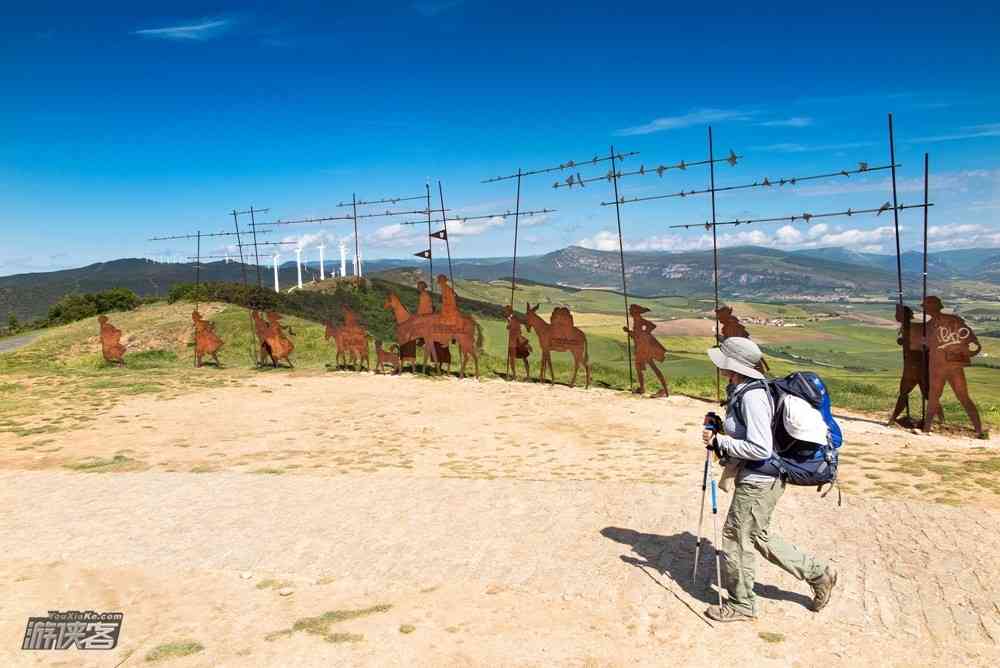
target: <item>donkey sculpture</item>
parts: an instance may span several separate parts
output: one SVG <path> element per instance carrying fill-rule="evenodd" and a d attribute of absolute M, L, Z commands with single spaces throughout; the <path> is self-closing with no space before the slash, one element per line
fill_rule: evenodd
<path fill-rule="evenodd" d="M 124 355 L 126 348 L 121 342 L 122 335 L 122 331 L 111 324 L 105 315 L 101 315 L 98 319 L 100 330 L 100 338 L 102 346 L 102 353 L 105 360 L 109 363 L 125 366 Z"/>
<path fill-rule="evenodd" d="M 573 353 L 574 361 L 574 370 L 570 385 L 574 387 L 580 365 L 586 371 L 586 385 L 588 389 L 591 381 L 591 366 L 589 362 L 587 341 L 584 333 L 573 325 L 572 315 L 567 307 L 556 307 L 550 317 L 550 323 L 545 321 L 537 314 L 538 304 L 533 307 L 527 302 L 525 320 L 528 330 L 536 333 L 542 353 L 542 358 L 539 379 L 544 381 L 546 368 L 548 369 L 551 381 L 555 383 L 551 357 L 552 351 Z"/>
<path fill-rule="evenodd" d="M 195 334 L 195 367 L 202 367 L 203 357 L 207 355 L 213 359 L 217 367 L 222 367 L 218 357 L 218 351 L 223 345 L 221 338 L 216 334 L 214 323 L 203 318 L 199 311 L 195 310 L 192 314 Z"/>

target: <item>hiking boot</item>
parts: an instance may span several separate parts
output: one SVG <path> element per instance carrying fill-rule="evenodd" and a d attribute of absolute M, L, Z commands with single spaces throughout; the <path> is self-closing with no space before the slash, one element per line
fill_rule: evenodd
<path fill-rule="evenodd" d="M 724 604 L 723 606 L 713 605 L 706 609 L 705 614 L 708 618 L 718 622 L 750 622 L 755 620 L 755 617 L 740 611 L 728 604 Z"/>
<path fill-rule="evenodd" d="M 813 611 L 818 612 L 824 608 L 829 603 L 832 592 L 837 582 L 838 573 L 829 567 L 827 567 L 822 575 L 809 583 L 813 590 L 814 595 L 813 602 Z"/>

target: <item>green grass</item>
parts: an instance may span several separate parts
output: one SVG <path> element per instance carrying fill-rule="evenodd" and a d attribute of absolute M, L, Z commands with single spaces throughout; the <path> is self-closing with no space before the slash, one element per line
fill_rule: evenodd
<path fill-rule="evenodd" d="M 389 604 L 380 604 L 367 608 L 338 610 L 330 611 L 315 617 L 304 617 L 294 622 L 291 628 L 277 631 L 267 634 L 264 639 L 271 641 L 291 636 L 294 632 L 302 632 L 323 637 L 326 641 L 331 643 L 358 642 L 364 639 L 363 635 L 344 632 L 335 632 L 330 630 L 333 625 L 376 614 L 385 613 L 393 607 Z"/>
<path fill-rule="evenodd" d="M 77 471 L 93 473 L 116 472 L 135 471 L 144 469 L 147 466 L 142 462 L 117 453 L 111 458 L 87 458 L 75 462 L 64 464 L 65 468 Z"/>
<path fill-rule="evenodd" d="M 146 654 L 145 660 L 148 662 L 155 662 L 164 660 L 180 658 L 198 653 L 205 649 L 201 643 L 194 641 L 182 641 L 163 644 L 158 646 Z"/>

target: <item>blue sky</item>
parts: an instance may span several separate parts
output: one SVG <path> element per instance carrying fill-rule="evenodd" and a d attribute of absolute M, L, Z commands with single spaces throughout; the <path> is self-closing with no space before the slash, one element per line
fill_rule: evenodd
<path fill-rule="evenodd" d="M 894 111 L 901 201 L 919 201 L 923 152 L 931 153 L 933 248 L 1000 246 L 1000 94 L 996 12 L 985 3 L 952 2 L 934 8 L 844 3 L 817 9 L 771 3 L 714 4 L 712 13 L 665 3 L 492 3 L 470 0 L 428 0 L 415 2 L 213 4 L 163 3 L 151 10 L 134 3 L 103 3 L 99 9 L 39 2 L 4 8 L 0 31 L 0 274 L 47 270 L 126 256 L 187 255 L 193 247 L 145 242 L 151 234 L 229 229 L 229 209 L 268 206 L 276 217 L 293 218 L 342 212 L 335 204 L 345 199 L 421 194 L 426 179 L 442 180 L 447 207 L 469 215 L 513 209 L 514 183 L 480 184 L 487 177 L 590 157 L 614 144 L 619 151 L 640 151 L 625 169 L 705 158 L 707 125 L 713 125 L 717 151 L 745 155 L 736 167 L 719 167 L 718 186 L 889 163 L 885 114 Z M 608 184 L 597 182 L 584 190 L 552 189 L 553 177 L 535 176 L 522 183 L 523 207 L 558 210 L 522 230 L 521 253 L 540 253 L 574 243 L 616 249 L 614 209 L 598 205 L 611 197 Z M 890 197 L 886 172 L 790 187 L 719 194 L 720 220 L 876 207 Z M 833 245 L 889 253 L 894 247 L 889 216 L 830 219 L 814 225 L 764 225 L 724 229 L 723 244 L 758 243 L 787 248 Z M 670 231 L 667 225 L 705 221 L 710 201 L 702 196 L 627 205 L 623 216 L 626 248 L 680 250 L 706 246 L 704 230 Z M 513 226 L 494 219 L 453 226 L 453 251 L 459 256 L 509 255 Z M 402 257 L 422 249 L 426 241 L 389 218 L 362 224 L 360 238 L 366 257 Z M 707 186 L 706 167 L 623 179 L 623 196 L 641 196 Z M 291 236 L 307 245 L 349 237 L 349 227 L 298 227 Z M 919 212 L 901 214 L 903 248 L 919 247 Z M 579 169 L 586 178 L 607 169 Z"/>

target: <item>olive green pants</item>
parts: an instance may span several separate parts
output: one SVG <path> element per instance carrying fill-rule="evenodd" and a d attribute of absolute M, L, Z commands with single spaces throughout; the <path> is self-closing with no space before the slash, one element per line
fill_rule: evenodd
<path fill-rule="evenodd" d="M 773 483 L 760 483 L 741 482 L 737 484 L 723 530 L 722 551 L 724 555 L 723 576 L 731 605 L 743 613 L 756 615 L 754 594 L 756 551 L 769 561 L 800 580 L 815 580 L 825 572 L 826 564 L 802 552 L 791 544 L 768 531 L 773 511 L 784 491 L 785 483 L 775 479 Z"/>

